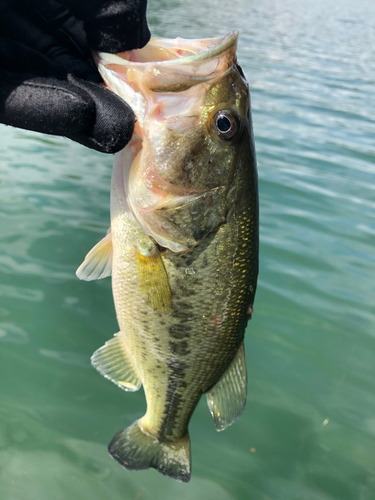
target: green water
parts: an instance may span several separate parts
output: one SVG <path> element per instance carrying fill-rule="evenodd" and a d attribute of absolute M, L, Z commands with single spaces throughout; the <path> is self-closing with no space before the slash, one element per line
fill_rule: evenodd
<path fill-rule="evenodd" d="M 0 126 L 0 500 L 332 500 L 375 500 L 375 118 L 374 2 L 370 1 L 259 0 L 222 2 L 210 1 L 150 1 L 149 18 L 154 35 L 196 37 L 215 36 L 235 28 L 240 30 L 239 60 L 250 83 L 259 170 L 261 222 L 260 279 L 253 315 L 246 337 L 249 388 L 247 408 L 241 418 L 228 430 L 217 434 L 203 398 L 190 423 L 194 472 L 190 484 L 180 484 L 153 471 L 125 472 L 105 451 L 112 436 L 145 412 L 144 392 L 125 394 L 90 367 L 89 356 L 117 331 L 109 279 L 88 283 L 78 281 L 74 272 L 89 249 L 104 236 L 109 224 L 109 195 L 112 157 L 93 152 L 69 141 Z"/>

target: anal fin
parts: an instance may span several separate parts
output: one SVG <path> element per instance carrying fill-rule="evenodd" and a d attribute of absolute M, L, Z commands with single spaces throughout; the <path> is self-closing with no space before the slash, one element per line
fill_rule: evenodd
<path fill-rule="evenodd" d="M 207 403 L 213 418 L 215 426 L 217 431 L 222 431 L 233 423 L 241 414 L 245 408 L 247 392 L 247 374 L 244 347 L 243 341 L 234 358 L 226 371 L 212 389 L 206 393 Z"/>
<path fill-rule="evenodd" d="M 121 332 L 119 332 L 111 339 L 105 343 L 102 347 L 95 351 L 91 358 L 92 365 L 106 378 L 113 382 L 125 391 L 136 391 L 141 387 L 141 382 L 126 352 L 123 338 Z"/>
<path fill-rule="evenodd" d="M 90 252 L 86 256 L 83 262 L 79 267 L 76 272 L 77 277 L 82 280 L 89 281 L 104 278 L 112 275 L 112 239 L 110 229 L 108 234 L 92 248 Z"/>

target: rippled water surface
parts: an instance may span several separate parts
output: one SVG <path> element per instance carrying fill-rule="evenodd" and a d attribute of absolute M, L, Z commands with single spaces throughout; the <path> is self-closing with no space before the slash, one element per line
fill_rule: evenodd
<path fill-rule="evenodd" d="M 119 500 L 198 500 L 373 500 L 375 496 L 375 152 L 375 58 L 375 5 L 372 1 L 254 0 L 174 2 L 150 0 L 149 22 L 155 36 L 212 37 L 236 28 L 240 31 L 239 60 L 250 83 L 260 182 L 261 233 L 260 280 L 253 315 L 246 337 L 249 389 L 247 408 L 238 422 L 221 434 L 216 432 L 203 399 L 190 422 L 194 473 L 190 484 L 180 484 L 153 471 L 127 472 L 108 456 L 105 448 L 114 434 L 140 416 L 145 408 L 144 393 L 125 394 L 94 371 L 89 362 L 90 354 L 117 331 L 109 279 L 89 283 L 77 281 L 75 270 L 88 250 L 105 234 L 109 224 L 109 195 L 112 157 L 96 153 L 65 140 L 2 127 L 0 133 L 0 500 Z"/>

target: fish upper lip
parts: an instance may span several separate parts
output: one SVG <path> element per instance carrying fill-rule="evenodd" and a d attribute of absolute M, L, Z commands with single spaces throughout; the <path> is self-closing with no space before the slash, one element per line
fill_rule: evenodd
<path fill-rule="evenodd" d="M 202 61 L 216 57 L 220 55 L 230 48 L 236 45 L 238 37 L 238 31 L 234 30 L 220 37 L 201 39 L 189 39 L 189 42 L 193 42 L 198 40 L 202 43 L 212 41 L 213 46 L 210 48 L 197 54 L 168 60 L 158 61 L 153 61 L 141 62 L 131 61 L 118 55 L 112 54 L 105 54 L 102 52 L 94 53 L 94 58 L 97 64 L 103 58 L 107 59 L 107 64 L 118 64 L 126 66 L 127 65 L 142 67 L 152 64 L 156 69 L 161 63 L 164 67 L 185 64 L 190 64 L 198 60 Z M 152 37 L 149 44 L 155 43 L 161 37 Z M 171 39 L 167 39 L 163 38 L 163 40 L 173 40 Z M 215 46 L 215 41 L 217 42 Z"/>

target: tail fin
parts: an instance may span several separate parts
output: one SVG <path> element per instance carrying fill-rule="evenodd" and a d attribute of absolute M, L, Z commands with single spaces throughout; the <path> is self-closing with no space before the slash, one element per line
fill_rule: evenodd
<path fill-rule="evenodd" d="M 146 469 L 150 467 L 154 468 L 163 474 L 184 482 L 190 481 L 191 468 L 190 439 L 188 433 L 182 438 L 177 441 L 169 442 L 161 442 L 143 430 L 138 419 L 132 425 L 117 433 L 109 444 L 108 450 L 111 456 L 127 469 L 132 470 L 137 470 Z"/>

